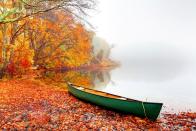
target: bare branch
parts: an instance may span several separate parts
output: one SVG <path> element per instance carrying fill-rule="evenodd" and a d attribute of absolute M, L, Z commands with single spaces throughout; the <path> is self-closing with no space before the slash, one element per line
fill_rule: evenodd
<path fill-rule="evenodd" d="M 92 25 L 81 17 L 83 14 L 83 16 L 87 16 L 88 15 L 87 11 L 93 9 L 95 6 L 95 0 L 34 0 L 28 1 L 20 0 L 22 5 L 24 5 L 26 12 L 25 14 L 24 11 L 13 12 L 19 14 L 18 17 L 10 19 L 10 18 L 5 17 L 3 21 L 2 19 L 0 22 L 0 24 L 11 23 L 17 21 L 19 21 L 25 18 L 36 15 L 51 11 L 52 10 L 63 10 L 70 13 L 76 18 L 88 24 L 92 27 Z"/>

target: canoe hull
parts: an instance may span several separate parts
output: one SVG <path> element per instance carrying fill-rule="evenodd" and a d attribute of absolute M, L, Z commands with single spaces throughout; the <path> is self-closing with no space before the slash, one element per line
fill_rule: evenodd
<path fill-rule="evenodd" d="M 89 93 L 78 89 L 73 87 L 72 85 L 68 84 L 68 88 L 69 92 L 78 98 L 95 104 L 101 106 L 118 111 L 135 115 L 143 118 L 147 117 L 149 119 L 153 121 L 156 120 L 159 114 L 162 107 L 162 103 L 153 103 L 137 101 L 129 101 L 117 99 L 105 97 L 94 94 Z"/>

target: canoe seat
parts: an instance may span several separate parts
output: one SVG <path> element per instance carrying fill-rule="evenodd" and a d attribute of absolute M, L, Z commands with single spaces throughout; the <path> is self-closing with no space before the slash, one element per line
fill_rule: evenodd
<path fill-rule="evenodd" d="M 126 100 L 128 99 L 126 98 L 125 98 L 122 97 L 117 99 Z"/>
<path fill-rule="evenodd" d="M 83 87 L 77 87 L 77 89 L 81 90 L 85 90 L 84 89 Z"/>

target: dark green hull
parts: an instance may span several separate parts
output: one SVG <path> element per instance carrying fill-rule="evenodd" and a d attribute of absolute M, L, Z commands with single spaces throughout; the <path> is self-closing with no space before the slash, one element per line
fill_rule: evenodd
<path fill-rule="evenodd" d="M 161 103 L 155 103 L 145 102 L 134 100 L 123 100 L 119 99 L 111 98 L 104 96 L 102 96 L 86 92 L 82 90 L 75 88 L 75 85 L 71 84 L 68 84 L 68 88 L 69 92 L 78 98 L 95 104 L 101 106 L 111 109 L 126 113 L 132 114 L 143 118 L 147 117 L 149 119 L 153 121 L 156 120 L 159 114 L 163 104 Z"/>

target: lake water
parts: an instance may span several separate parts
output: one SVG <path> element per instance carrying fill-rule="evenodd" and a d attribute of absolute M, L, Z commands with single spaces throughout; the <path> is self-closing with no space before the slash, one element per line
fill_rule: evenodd
<path fill-rule="evenodd" d="M 175 112 L 192 110 L 190 111 L 196 112 L 196 56 L 195 49 L 196 51 L 196 46 L 191 46 L 183 47 L 157 43 L 137 43 L 125 48 L 126 47 L 119 47 L 114 49 L 112 55 L 112 59 L 116 59 L 122 63 L 120 67 L 114 69 L 100 70 L 91 70 L 71 71 L 59 74 L 56 78 L 62 78 L 70 82 L 106 92 L 127 97 L 130 98 L 145 101 L 156 102 L 160 102 L 164 103 L 163 111 Z M 127 49 L 130 52 L 126 52 Z"/>
<path fill-rule="evenodd" d="M 124 53 L 124 54 L 130 56 L 120 60 L 121 66 L 115 69 L 111 70 L 90 71 L 86 71 L 74 72 L 70 73 L 72 77 L 70 78 L 66 76 L 68 82 L 69 81 L 96 89 L 114 94 L 123 96 L 139 100 L 155 102 L 163 102 L 164 106 L 163 110 L 172 112 L 185 111 L 192 110 L 190 111 L 196 112 L 196 63 L 195 47 L 192 51 L 189 47 L 187 52 L 186 48 L 178 48 L 174 46 L 172 47 L 168 45 L 164 44 L 139 44 L 128 47 L 130 52 Z M 121 49 L 117 48 L 118 52 Z M 117 57 L 121 54 L 116 54 Z M 116 56 L 113 53 L 112 56 Z"/>
<path fill-rule="evenodd" d="M 196 91 L 195 87 L 196 83 L 195 78 L 196 80 L 196 71 L 190 68 L 181 72 L 177 71 L 177 69 L 172 72 L 173 69 L 167 70 L 160 67 L 155 68 L 151 68 L 146 65 L 144 67 L 140 67 L 136 66 L 128 67 L 125 65 L 120 67 L 112 70 L 108 70 L 84 71 L 71 71 L 63 73 L 61 77 L 65 78 L 65 80 L 70 82 L 92 88 L 98 90 L 135 99 L 140 100 L 154 102 L 160 102 L 164 103 L 163 111 L 176 112 L 186 111 L 190 111 L 196 112 Z"/>
<path fill-rule="evenodd" d="M 190 46 L 185 47 L 177 46 L 173 46 L 165 44 L 155 43 L 137 43 L 125 48 L 126 47 L 120 47 L 115 49 L 113 56 L 119 59 L 121 63 L 121 67 L 115 69 L 110 72 L 111 78 L 107 85 L 103 86 L 100 90 L 127 97 L 145 101 L 159 102 L 163 102 L 165 107 L 164 110 L 167 111 L 174 111 L 174 112 L 191 110 L 196 113 L 196 61 L 195 46 L 190 47 Z M 130 50 L 127 53 L 126 50 Z M 122 53 L 124 49 L 124 53 Z M 125 55 L 123 56 L 119 55 Z"/>
<path fill-rule="evenodd" d="M 158 74 L 152 74 L 152 72 L 147 69 L 143 69 L 143 70 L 132 68 L 128 68 L 123 66 L 120 68 L 118 68 L 112 71 L 111 72 L 111 79 L 107 84 L 95 87 L 95 89 L 100 90 L 111 93 L 132 98 L 139 100 L 155 102 L 163 102 L 165 107 L 163 110 L 166 111 L 175 112 L 182 111 L 186 111 L 190 109 L 195 112 L 196 110 L 196 91 L 195 87 L 196 83 L 194 79 L 196 77 L 191 75 L 191 70 L 185 74 L 176 76 L 173 73 L 162 70 L 157 71 Z M 96 82 L 99 83 L 99 81 Z"/>

